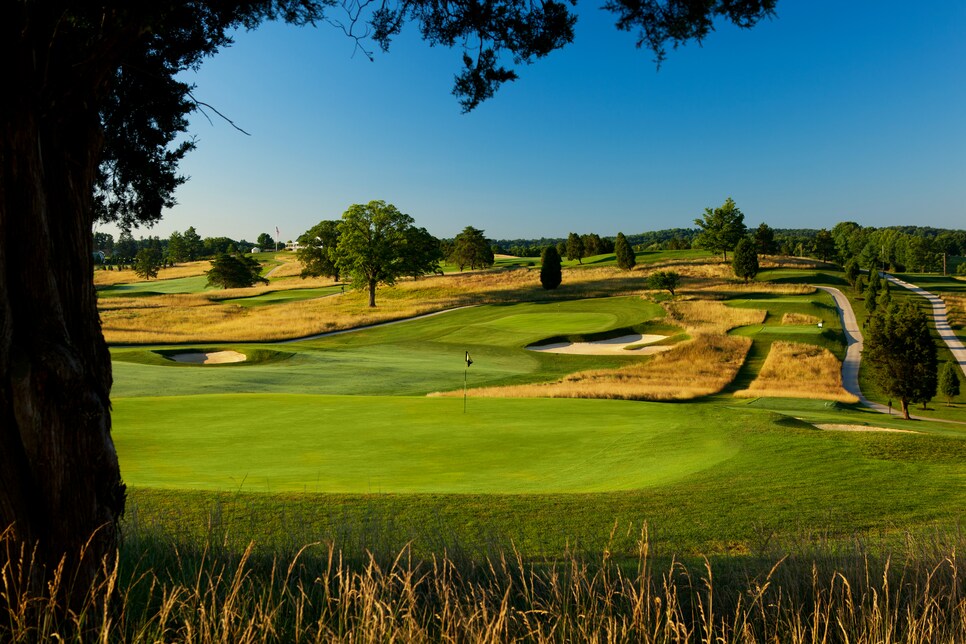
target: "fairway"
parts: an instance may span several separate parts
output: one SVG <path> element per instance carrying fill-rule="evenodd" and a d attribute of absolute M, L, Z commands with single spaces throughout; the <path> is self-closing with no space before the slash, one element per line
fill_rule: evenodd
<path fill-rule="evenodd" d="M 208 285 L 206 275 L 188 277 L 121 284 L 99 287 L 97 291 L 99 297 L 114 297 L 118 296 L 139 297 L 160 294 L 183 294 L 198 293 L 216 288 Z"/>

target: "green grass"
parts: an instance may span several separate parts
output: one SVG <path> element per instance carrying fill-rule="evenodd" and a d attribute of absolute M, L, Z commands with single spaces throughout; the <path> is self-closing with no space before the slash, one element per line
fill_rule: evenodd
<path fill-rule="evenodd" d="M 143 297 L 162 294 L 184 294 L 197 293 L 216 288 L 208 286 L 206 275 L 162 280 L 152 280 L 127 284 L 121 284 L 101 287 L 97 290 L 99 297 Z"/>
<path fill-rule="evenodd" d="M 219 301 L 225 303 L 233 303 L 244 307 L 265 306 L 280 303 L 300 301 L 333 295 L 344 291 L 340 285 L 318 288 L 296 288 L 266 292 L 256 296 L 224 299 Z"/>

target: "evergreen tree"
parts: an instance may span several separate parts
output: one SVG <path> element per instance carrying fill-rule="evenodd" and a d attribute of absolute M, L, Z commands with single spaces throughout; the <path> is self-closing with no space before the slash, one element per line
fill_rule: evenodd
<path fill-rule="evenodd" d="M 850 258 L 846 263 L 844 270 L 846 279 L 850 285 L 855 286 L 858 279 L 861 274 L 861 270 L 858 263 L 854 258 Z"/>
<path fill-rule="evenodd" d="M 878 300 L 881 289 L 881 280 L 878 271 L 873 268 L 869 273 L 869 277 L 867 285 L 865 289 L 865 298 L 864 305 L 867 313 L 870 314 L 874 313 L 878 307 Z"/>
<path fill-rule="evenodd" d="M 702 229 L 697 240 L 701 246 L 713 252 L 723 252 L 723 260 L 727 261 L 727 252 L 735 248 L 738 242 L 745 236 L 746 230 L 743 213 L 739 210 L 732 199 L 728 198 L 722 206 L 714 209 L 706 208 L 703 218 L 695 219 L 695 223 Z"/>
<path fill-rule="evenodd" d="M 755 278 L 759 271 L 759 264 L 755 244 L 751 239 L 744 237 L 736 244 L 732 265 L 736 277 L 742 278 L 746 283 L 751 279 Z"/>
<path fill-rule="evenodd" d="M 935 345 L 931 337 L 926 316 L 914 303 L 906 302 L 901 305 L 875 311 L 868 319 L 863 358 L 870 367 L 874 379 L 879 389 L 891 397 L 899 400 L 904 417 L 909 420 L 908 406 L 910 402 L 919 402 L 925 405 L 937 392 L 937 357 Z"/>
<path fill-rule="evenodd" d="M 762 222 L 755 231 L 753 236 L 757 253 L 760 255 L 774 255 L 777 249 L 774 237 L 774 231 L 766 223 Z"/>
<path fill-rule="evenodd" d="M 209 285 L 227 289 L 232 288 L 243 288 L 252 286 L 258 282 L 268 284 L 268 280 L 260 276 L 261 266 L 257 260 L 249 255 L 238 253 L 220 253 L 211 261 L 211 269 L 205 273 Z"/>
<path fill-rule="evenodd" d="M 618 267 L 625 270 L 629 270 L 636 265 L 636 258 L 635 254 L 623 233 L 619 231 L 614 246 L 614 250 Z"/>
<path fill-rule="evenodd" d="M 547 290 L 554 290 L 562 283 L 562 276 L 561 259 L 556 247 L 552 245 L 546 247 L 543 252 L 541 258 L 542 265 L 541 266 L 540 279 L 542 287 Z"/>
<path fill-rule="evenodd" d="M 827 261 L 835 255 L 836 249 L 835 241 L 830 232 L 826 229 L 821 229 L 816 235 L 814 241 L 814 253 L 818 255 L 823 261 Z"/>
<path fill-rule="evenodd" d="M 184 237 L 181 232 L 175 231 L 171 233 L 168 242 L 167 255 L 170 262 L 173 263 L 188 261 L 189 257 L 188 250 Z"/>
<path fill-rule="evenodd" d="M 951 401 L 960 394 L 960 382 L 958 373 L 959 369 L 956 362 L 946 361 L 939 373 L 938 382 L 938 386 L 939 392 L 947 399 L 947 406 L 951 406 Z"/>
<path fill-rule="evenodd" d="M 146 247 L 138 251 L 134 260 L 134 273 L 145 280 L 149 280 L 158 276 L 162 261 L 162 255 L 160 250 L 156 247 Z"/>

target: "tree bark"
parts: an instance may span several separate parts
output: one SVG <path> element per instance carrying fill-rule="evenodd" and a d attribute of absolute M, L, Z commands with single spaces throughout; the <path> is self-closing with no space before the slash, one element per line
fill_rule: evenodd
<path fill-rule="evenodd" d="M 31 581 L 39 592 L 60 562 L 64 562 L 63 585 L 58 591 L 67 608 L 76 607 L 102 571 L 105 557 L 111 564 L 117 548 L 117 524 L 123 510 L 125 493 L 110 432 L 111 360 L 100 326 L 93 283 L 92 198 L 101 140 L 99 115 L 90 93 L 69 90 L 107 83 L 106 76 L 82 78 L 86 69 L 75 61 L 52 61 L 50 41 L 34 46 L 8 41 L 2 47 L 14 94 L 0 106 L 0 450 L 0 531 L 11 526 L 14 548 L 0 549 L 0 568 L 23 546 L 37 553 Z M 48 91 L 52 83 L 68 90 L 59 94 Z M 24 28 L 24 42 L 32 35 Z"/>
<path fill-rule="evenodd" d="M 375 296 L 377 284 L 377 280 L 369 280 L 368 284 L 369 300 L 369 307 L 375 307 Z"/>

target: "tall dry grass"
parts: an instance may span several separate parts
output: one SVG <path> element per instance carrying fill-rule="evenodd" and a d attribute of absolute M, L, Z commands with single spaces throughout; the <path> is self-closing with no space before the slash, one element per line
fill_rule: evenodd
<path fill-rule="evenodd" d="M 509 398 L 517 397 L 584 398 L 664 401 L 669 400 L 687 400 L 719 392 L 735 378 L 751 345 L 749 338 L 716 334 L 704 334 L 676 346 L 669 351 L 656 354 L 649 362 L 639 362 L 622 368 L 583 371 L 571 374 L 556 382 L 524 385 L 471 389 L 466 392 L 468 396 Z M 435 395 L 462 395 L 462 390 Z"/>
<path fill-rule="evenodd" d="M 817 325 L 821 320 L 817 317 L 812 315 L 800 313 L 794 313 L 790 312 L 783 315 L 781 321 L 781 325 Z"/>
<path fill-rule="evenodd" d="M 700 299 L 666 301 L 662 304 L 668 313 L 668 322 L 684 327 L 687 332 L 694 334 L 722 334 L 735 327 L 764 323 L 767 311 L 754 309 L 735 308 L 718 301 Z"/>
<path fill-rule="evenodd" d="M 89 589 L 82 609 L 65 613 L 55 599 L 63 580 L 55 577 L 44 593 L 34 595 L 21 590 L 16 560 L 0 572 L 0 640 L 14 642 L 56 641 L 233 643 L 262 642 L 638 642 L 642 643 L 751 642 L 889 642 L 906 643 L 963 642 L 966 634 L 966 564 L 960 555 L 965 539 L 921 544 L 893 554 L 876 555 L 858 543 L 848 550 L 818 550 L 768 559 L 738 558 L 726 562 L 653 560 L 645 532 L 640 539 L 636 559 L 614 562 L 607 551 L 595 559 L 568 552 L 554 562 L 528 562 L 512 549 L 476 562 L 442 554 L 417 561 L 407 549 L 393 556 L 370 552 L 362 561 L 346 558 L 333 544 L 313 544 L 293 553 L 259 554 L 252 543 L 242 553 L 226 551 L 217 544 L 150 543 L 132 566 L 106 567 L 103 582 Z"/>
<path fill-rule="evenodd" d="M 157 279 L 173 279 L 201 275 L 210 269 L 210 261 L 206 260 L 188 262 L 160 269 Z M 122 271 L 108 270 L 94 270 L 93 283 L 97 286 L 105 286 L 141 282 L 145 280 L 139 276 L 131 269 L 121 270 Z"/>
<path fill-rule="evenodd" d="M 841 362 L 827 349 L 812 345 L 785 341 L 775 341 L 772 345 L 763 366 L 757 377 L 747 389 L 735 392 L 736 397 L 783 397 L 820 399 L 851 403 L 857 402 L 857 398 L 842 387 Z"/>
<path fill-rule="evenodd" d="M 947 294 L 942 294 L 941 298 L 947 306 L 947 318 L 951 328 L 958 329 L 966 328 L 966 297 L 957 295 Z"/>

